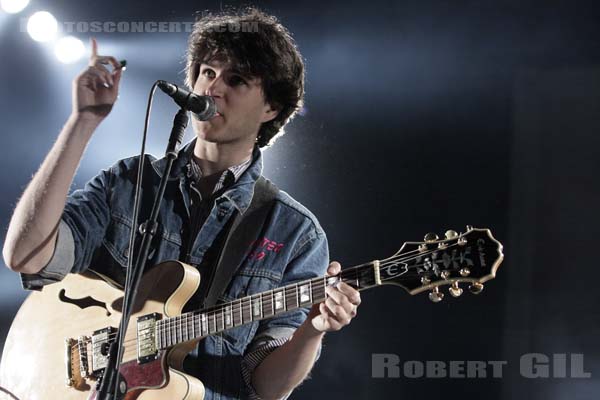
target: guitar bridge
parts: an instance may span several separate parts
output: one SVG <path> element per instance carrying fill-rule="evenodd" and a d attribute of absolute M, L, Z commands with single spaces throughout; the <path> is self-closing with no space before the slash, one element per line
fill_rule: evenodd
<path fill-rule="evenodd" d="M 138 363 L 144 363 L 158 359 L 158 351 L 156 337 L 156 323 L 162 317 L 157 313 L 153 313 L 142 316 L 137 319 L 137 345 Z"/>
<path fill-rule="evenodd" d="M 89 377 L 88 362 L 88 349 L 87 345 L 90 339 L 91 338 L 82 336 L 77 340 L 70 338 L 65 338 L 65 359 L 66 377 L 65 382 L 66 386 L 75 388 L 77 389 L 82 387 L 85 383 L 85 379 Z"/>

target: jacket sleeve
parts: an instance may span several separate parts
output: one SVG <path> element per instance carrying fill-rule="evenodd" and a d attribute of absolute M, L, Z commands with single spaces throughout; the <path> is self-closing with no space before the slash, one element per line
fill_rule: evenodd
<path fill-rule="evenodd" d="M 248 390 L 250 399 L 259 399 L 251 383 L 252 372 L 268 355 L 289 340 L 297 329 L 307 318 L 309 308 L 299 308 L 282 315 L 261 321 L 254 337 L 248 347 L 242 360 L 242 374 Z M 329 262 L 329 254 L 327 241 L 325 233 L 318 227 L 306 236 L 292 260 L 286 267 L 281 284 L 283 286 L 296 282 L 324 276 Z M 320 357 L 321 349 L 320 346 L 315 361 Z"/>
<path fill-rule="evenodd" d="M 29 290 L 41 290 L 43 286 L 60 281 L 69 273 L 79 273 L 85 271 L 89 265 L 95 249 L 101 245 L 103 239 L 110 220 L 110 186 L 112 179 L 112 170 L 104 170 L 85 184 L 83 189 L 76 190 L 68 197 L 58 228 L 58 234 L 53 256 L 45 267 L 39 272 L 35 274 L 20 274 L 23 288 Z"/>

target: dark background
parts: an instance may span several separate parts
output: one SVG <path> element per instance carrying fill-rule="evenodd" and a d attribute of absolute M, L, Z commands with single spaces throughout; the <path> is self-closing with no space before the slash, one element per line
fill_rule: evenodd
<path fill-rule="evenodd" d="M 421 240 L 425 232 L 464 231 L 465 224 L 489 228 L 504 245 L 506 258 L 495 280 L 489 282 L 481 296 L 465 295 L 432 305 L 426 295 L 410 296 L 399 287 L 384 287 L 365 292 L 358 317 L 343 331 L 326 335 L 323 355 L 306 383 L 293 394 L 294 399 L 480 398 L 497 399 L 596 399 L 600 390 L 600 324 L 597 249 L 600 191 L 597 181 L 600 171 L 598 130 L 600 126 L 600 7 L 593 1 L 388 1 L 374 0 L 367 2 L 259 2 L 253 3 L 278 16 L 294 35 L 307 64 L 306 114 L 295 119 L 275 146 L 265 152 L 265 174 L 314 212 L 328 234 L 332 257 L 347 266 L 390 256 L 406 241 Z M 39 9 L 48 9 L 61 21 L 193 21 L 193 11 L 216 11 L 234 2 L 35 1 L 19 16 L 0 15 L 1 82 L 0 103 L 2 122 L 0 169 L 0 219 L 4 232 L 17 199 L 48 151 L 70 111 L 70 81 L 85 65 L 85 61 L 65 67 L 54 58 L 48 45 L 34 42 L 19 27 L 19 19 Z M 101 53 L 129 60 L 118 102 L 110 117 L 100 126 L 83 160 L 73 187 L 80 187 L 101 168 L 138 151 L 147 94 L 156 78 L 181 82 L 187 33 L 97 33 Z M 373 353 L 394 353 L 403 361 L 507 360 L 502 379 L 372 378 L 371 359 Z M 589 378 L 526 379 L 519 374 L 519 358 L 526 353 L 583 353 Z M 24 296 L 16 274 L 6 269 L 0 270 L 1 342 Z M 163 96 L 157 96 L 152 116 L 150 150 L 157 155 L 163 152 L 175 106 Z M 76 35 L 87 42 L 90 33 Z"/>

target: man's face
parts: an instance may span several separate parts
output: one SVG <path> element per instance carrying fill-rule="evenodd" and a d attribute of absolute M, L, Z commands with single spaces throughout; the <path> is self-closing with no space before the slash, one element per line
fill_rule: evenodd
<path fill-rule="evenodd" d="M 274 118 L 277 114 L 265 101 L 260 79 L 256 78 L 250 79 L 231 69 L 229 64 L 222 63 L 218 61 L 210 61 L 206 64 L 202 63 L 199 69 L 199 74 L 194 86 L 194 93 L 201 95 L 209 95 L 214 97 L 218 112 L 216 116 L 207 121 L 199 121 L 192 117 L 194 130 L 199 139 L 217 143 L 227 143 L 243 141 L 254 142 L 261 124 Z"/>

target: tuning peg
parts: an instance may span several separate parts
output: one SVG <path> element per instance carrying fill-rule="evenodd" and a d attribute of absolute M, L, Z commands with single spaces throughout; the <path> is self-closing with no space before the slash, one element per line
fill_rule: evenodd
<path fill-rule="evenodd" d="M 466 245 L 467 241 L 468 240 L 463 237 L 460 237 L 457 242 L 457 243 L 459 246 L 463 246 Z"/>
<path fill-rule="evenodd" d="M 439 238 L 437 234 L 433 233 L 427 233 L 424 238 L 424 241 L 427 242 L 434 242 L 438 240 Z"/>
<path fill-rule="evenodd" d="M 469 268 L 465 267 L 461 269 L 460 270 L 459 272 L 461 276 L 465 277 L 469 275 L 470 275 L 470 271 Z"/>
<path fill-rule="evenodd" d="M 436 286 L 429 294 L 429 298 L 432 302 L 437 303 L 441 301 L 443 299 L 444 295 L 443 293 L 439 292 L 439 288 Z"/>
<path fill-rule="evenodd" d="M 458 281 L 454 281 L 450 287 L 449 288 L 449 292 L 454 298 L 461 296 L 463 292 L 463 289 L 458 286 Z"/>
<path fill-rule="evenodd" d="M 481 293 L 484 287 L 484 285 L 478 282 L 474 282 L 473 284 L 469 286 L 469 290 L 474 294 L 478 294 Z"/>
<path fill-rule="evenodd" d="M 466 225 L 466 231 L 468 232 L 472 230 L 473 230 L 473 226 L 471 225 Z"/>
<path fill-rule="evenodd" d="M 443 279 L 447 279 L 450 275 L 450 272 L 447 270 L 445 270 L 440 273 L 440 274 Z"/>
<path fill-rule="evenodd" d="M 445 233 L 445 238 L 448 239 L 452 239 L 457 237 L 458 235 L 458 233 L 456 231 L 452 230 L 447 230 Z"/>
<path fill-rule="evenodd" d="M 428 277 L 424 276 L 422 277 L 421 278 L 421 283 L 424 285 L 426 285 L 432 282 L 430 280 Z"/>

